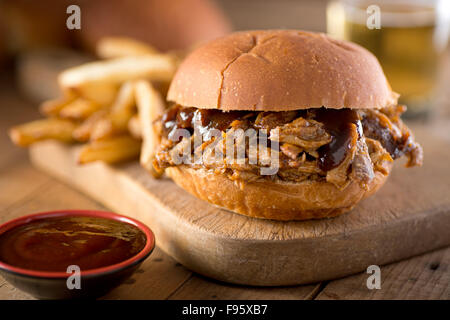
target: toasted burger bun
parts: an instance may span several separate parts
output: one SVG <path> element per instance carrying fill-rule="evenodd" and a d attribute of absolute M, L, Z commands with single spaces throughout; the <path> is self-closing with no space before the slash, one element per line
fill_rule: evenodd
<path fill-rule="evenodd" d="M 266 181 L 248 182 L 243 185 L 243 189 L 224 175 L 219 175 L 205 169 L 195 169 L 185 166 L 166 168 L 166 173 L 181 187 L 195 196 L 218 206 L 250 217 L 279 220 L 303 220 L 333 217 L 350 210 L 361 200 L 377 191 L 384 183 L 388 176 L 376 171 L 375 176 L 369 185 L 367 190 L 362 189 L 358 183 L 352 181 L 344 190 L 340 190 L 332 184 L 327 182 L 307 181 L 296 183 L 280 181 L 278 182 Z M 390 163 L 388 171 L 393 167 Z"/>
<path fill-rule="evenodd" d="M 322 34 L 290 30 L 279 30 L 275 31 L 253 31 L 239 32 L 213 41 L 194 51 L 181 65 L 174 78 L 168 93 L 168 99 L 184 106 L 225 110 L 243 110 L 284 111 L 323 107 L 338 109 L 343 108 L 380 108 L 396 104 L 398 95 L 392 91 L 376 58 L 367 50 L 353 43 L 335 40 Z"/>

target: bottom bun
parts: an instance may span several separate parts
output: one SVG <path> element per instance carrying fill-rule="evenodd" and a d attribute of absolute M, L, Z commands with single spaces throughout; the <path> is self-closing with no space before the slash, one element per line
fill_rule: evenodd
<path fill-rule="evenodd" d="M 367 190 L 362 189 L 358 183 L 353 181 L 344 189 L 340 190 L 330 183 L 322 181 L 304 181 L 299 183 L 280 181 L 258 181 L 245 183 L 242 189 L 225 175 L 215 173 L 205 169 L 195 169 L 185 166 L 166 168 L 166 173 L 180 186 L 195 196 L 210 203 L 243 215 L 257 218 L 279 220 L 298 220 L 317 219 L 329 217 L 334 217 L 352 209 L 359 201 L 377 191 L 383 184 L 389 176 L 376 171 L 375 176 L 369 185 Z M 389 172 L 392 166 L 388 168 Z"/>

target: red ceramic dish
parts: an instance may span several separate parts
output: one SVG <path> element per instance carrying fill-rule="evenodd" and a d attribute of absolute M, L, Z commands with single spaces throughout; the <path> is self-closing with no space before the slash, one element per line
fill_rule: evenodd
<path fill-rule="evenodd" d="M 28 215 L 6 222 L 0 226 L 0 235 L 14 228 L 31 222 L 47 218 L 66 217 L 80 216 L 110 219 L 130 224 L 136 227 L 145 234 L 146 240 L 145 246 L 135 255 L 130 258 L 115 264 L 79 272 L 82 278 L 88 284 L 96 284 L 92 287 L 102 286 L 111 290 L 112 285 L 120 279 L 120 282 L 133 273 L 137 268 L 150 254 L 155 246 L 155 238 L 153 232 L 144 224 L 134 219 L 110 212 L 86 210 L 59 210 Z M 64 296 L 53 294 L 60 290 L 55 290 L 55 284 L 60 280 L 62 287 L 65 287 L 65 281 L 70 274 L 63 272 L 57 272 L 33 270 L 17 267 L 0 261 L 0 270 L 5 278 L 19 288 L 30 293 L 35 296 L 45 298 L 58 298 Z M 41 282 L 39 286 L 41 288 L 40 293 L 30 292 L 27 287 L 33 287 L 32 279 L 38 281 L 41 279 L 48 282 Z M 45 290 L 46 284 L 52 284 L 52 288 L 50 288 L 46 294 Z M 102 284 L 102 279 L 108 280 L 109 285 Z M 70 297 L 74 293 L 80 293 L 72 290 Z M 26 282 L 22 281 L 24 278 L 28 278 Z"/>

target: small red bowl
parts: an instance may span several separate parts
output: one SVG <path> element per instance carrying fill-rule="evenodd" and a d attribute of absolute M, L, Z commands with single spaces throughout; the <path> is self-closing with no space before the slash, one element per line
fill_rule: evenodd
<path fill-rule="evenodd" d="M 12 220 L 0 225 L 0 235 L 13 228 L 36 220 L 53 217 L 83 216 L 110 219 L 127 223 L 136 227 L 142 231 L 146 237 L 146 243 L 143 249 L 139 253 L 132 257 L 119 263 L 103 267 L 80 272 L 81 280 L 81 289 L 68 289 L 66 282 L 70 274 L 63 272 L 53 272 L 25 269 L 13 266 L 0 261 L 0 273 L 6 280 L 19 289 L 30 294 L 35 297 L 41 299 L 58 299 L 91 298 L 100 297 L 117 286 L 132 275 L 146 258 L 151 254 L 155 246 L 155 238 L 153 232 L 144 224 L 134 219 L 111 212 L 84 210 L 61 210 L 28 215 Z"/>

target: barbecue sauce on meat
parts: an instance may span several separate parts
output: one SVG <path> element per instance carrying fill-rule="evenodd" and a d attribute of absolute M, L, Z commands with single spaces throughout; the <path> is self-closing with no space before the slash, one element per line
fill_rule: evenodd
<path fill-rule="evenodd" d="M 328 144 L 318 149 L 319 155 L 318 164 L 320 169 L 326 172 L 340 165 L 345 158 L 352 145 L 352 132 L 355 124 L 360 138 L 362 135 L 362 124 L 356 111 L 349 109 L 334 110 L 330 109 L 321 108 L 310 111 L 315 120 L 324 124 L 327 131 L 332 137 L 332 141 Z M 176 104 L 164 114 L 162 118 L 163 128 L 163 134 L 169 138 L 176 129 L 188 129 L 192 135 L 194 126 L 195 126 L 201 135 L 212 129 L 226 131 L 234 120 L 247 118 L 254 112 L 242 111 L 238 111 L 224 112 L 219 110 L 211 109 L 184 108 Z M 291 112 L 273 112 L 275 118 L 270 121 L 280 126 L 291 121 L 300 116 L 304 116 L 305 112 L 298 112 L 296 116 Z M 274 125 L 263 125 L 254 121 L 251 124 L 254 129 L 260 129 L 264 127 L 271 129 Z"/>
<path fill-rule="evenodd" d="M 220 131 L 225 131 L 233 121 L 241 118 L 248 114 L 248 112 L 242 111 L 223 112 L 218 110 L 208 109 L 186 108 L 176 105 L 168 110 L 163 116 L 162 119 L 164 134 L 170 138 L 170 133 L 177 129 L 188 129 L 192 135 L 194 126 L 198 129 L 200 134 L 204 134 L 211 129 L 216 129 Z"/>
<path fill-rule="evenodd" d="M 395 139 L 390 128 L 387 124 L 381 123 L 380 119 L 375 117 L 365 117 L 362 121 L 364 132 L 367 137 L 372 138 L 379 141 L 381 144 L 391 156 L 394 160 L 400 157 L 404 154 L 410 151 L 408 141 L 410 137 L 409 134 L 404 135 L 399 139 Z"/>
<path fill-rule="evenodd" d="M 323 146 L 318 149 L 319 157 L 318 165 L 320 169 L 326 172 L 340 165 L 344 160 L 347 154 L 352 147 L 352 131 L 355 125 L 358 133 L 358 137 L 362 137 L 362 126 L 358 115 L 354 110 L 346 109 L 336 110 L 322 108 L 316 111 L 316 116 L 315 120 L 323 123 L 328 133 L 333 137 L 329 144 Z"/>
<path fill-rule="evenodd" d="M 225 131 L 229 127 L 231 123 L 235 120 L 241 119 L 247 112 L 234 111 L 228 112 L 223 112 L 215 110 L 209 109 L 197 109 L 194 113 L 192 123 L 199 130 L 200 134 L 204 134 L 211 129 L 216 129 L 221 131 Z"/>

